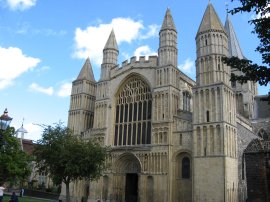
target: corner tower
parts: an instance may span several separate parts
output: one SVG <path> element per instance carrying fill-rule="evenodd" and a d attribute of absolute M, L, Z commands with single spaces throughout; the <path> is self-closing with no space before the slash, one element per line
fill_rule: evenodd
<path fill-rule="evenodd" d="M 257 96 L 257 82 L 248 81 L 245 83 L 241 84 L 237 82 L 232 82 L 231 84 L 236 94 L 236 103 L 237 113 L 238 113 L 247 118 L 252 118 L 254 105 L 254 97 Z M 225 25 L 225 29 L 228 35 L 228 50 L 229 54 L 228 57 L 237 57 L 240 59 L 245 59 L 238 40 L 233 25 L 229 16 L 229 14 L 227 14 Z M 244 74 L 240 71 L 232 67 L 231 72 L 234 74 L 240 76 Z"/>
<path fill-rule="evenodd" d="M 158 51 L 159 59 L 159 66 L 163 66 L 170 65 L 177 67 L 177 57 L 178 53 L 177 46 L 177 33 L 173 20 L 170 9 L 167 9 L 159 35 L 159 47 Z"/>
<path fill-rule="evenodd" d="M 119 50 L 118 52 L 118 48 L 114 32 L 114 30 L 112 30 L 108 39 L 103 50 L 103 61 L 101 65 L 101 72 L 100 81 L 107 80 L 110 78 L 110 71 L 113 67 L 117 65 Z"/>
<path fill-rule="evenodd" d="M 95 81 L 90 60 L 91 59 L 87 58 L 76 80 L 72 82 L 72 89 L 71 96 L 69 113 L 68 120 L 68 127 L 73 131 L 75 135 L 79 135 L 88 129 L 93 127 L 94 115 L 95 90 Z"/>
<path fill-rule="evenodd" d="M 227 34 L 212 4 L 209 3 L 205 12 L 198 31 L 196 37 L 197 56 L 196 63 L 196 80 L 197 86 L 193 88 L 194 98 L 193 128 L 194 174 L 194 193 L 193 197 L 195 202 L 204 201 L 238 201 L 237 193 L 238 187 L 238 170 L 236 124 L 236 116 L 235 95 L 230 83 L 230 68 L 222 63 L 222 57 L 228 56 L 228 39 Z"/>

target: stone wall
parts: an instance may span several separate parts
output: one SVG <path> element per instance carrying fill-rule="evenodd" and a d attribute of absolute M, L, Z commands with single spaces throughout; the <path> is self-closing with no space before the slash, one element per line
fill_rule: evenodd
<path fill-rule="evenodd" d="M 239 202 L 243 202 L 246 201 L 247 195 L 247 187 L 245 171 L 245 163 L 243 157 L 244 150 L 246 149 L 248 145 L 253 139 L 257 138 L 258 137 L 254 135 L 252 131 L 249 130 L 241 124 L 240 125 L 241 121 L 238 121 L 237 125 L 238 145 L 238 163 L 239 177 L 238 175 L 239 183 L 238 185 L 239 189 L 238 194 L 239 198 Z"/>
<path fill-rule="evenodd" d="M 247 183 L 248 202 L 260 202 L 269 201 L 269 194 L 268 187 L 269 181 L 267 184 L 267 172 L 268 170 L 268 178 L 269 176 L 269 167 L 267 170 L 266 166 L 266 157 L 265 153 L 247 153 L 249 154 L 245 154 L 246 165 L 246 169 Z"/>

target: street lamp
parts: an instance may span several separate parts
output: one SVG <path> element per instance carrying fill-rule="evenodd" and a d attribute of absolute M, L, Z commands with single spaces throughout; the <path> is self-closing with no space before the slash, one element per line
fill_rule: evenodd
<path fill-rule="evenodd" d="M 0 121 L 0 142 L 1 140 L 0 144 L 1 144 L 0 146 L 2 146 L 3 132 L 4 131 L 7 129 L 10 124 L 12 120 L 12 118 L 8 116 L 8 113 L 7 108 L 6 108 L 3 114 L 2 116 L 1 114 Z"/>

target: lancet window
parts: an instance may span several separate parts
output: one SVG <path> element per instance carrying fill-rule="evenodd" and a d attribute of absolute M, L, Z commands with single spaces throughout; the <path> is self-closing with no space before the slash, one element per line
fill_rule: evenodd
<path fill-rule="evenodd" d="M 117 146 L 132 145 L 151 144 L 151 125 L 152 103 L 152 97 L 150 88 L 147 83 L 137 77 L 132 77 L 125 83 L 116 96 L 116 107 L 115 130 L 114 145 Z"/>
<path fill-rule="evenodd" d="M 184 92 L 183 93 L 183 110 L 188 111 L 190 111 L 190 106 L 191 98 L 190 94 L 186 91 Z"/>

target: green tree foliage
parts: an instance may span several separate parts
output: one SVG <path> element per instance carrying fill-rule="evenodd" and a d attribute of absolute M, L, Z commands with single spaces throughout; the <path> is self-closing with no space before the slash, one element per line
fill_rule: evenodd
<path fill-rule="evenodd" d="M 60 184 L 61 182 L 65 183 L 66 187 L 67 202 L 71 201 L 70 200 L 69 187 L 70 183 L 76 180 L 91 180 L 98 179 L 102 174 L 102 172 L 105 168 L 105 162 L 107 154 L 107 149 L 101 146 L 97 143 L 90 141 L 86 141 L 72 135 L 72 131 L 60 123 L 53 126 L 44 126 L 44 130 L 43 132 L 42 139 L 38 141 L 38 143 L 34 150 L 34 154 L 36 158 L 37 167 L 42 171 L 48 173 L 55 183 Z"/>
<path fill-rule="evenodd" d="M 236 75 L 232 74 L 231 81 L 239 81 L 240 83 L 244 83 L 250 80 L 266 86 L 270 81 L 270 16 L 269 18 L 270 10 L 270 0 L 240 0 L 241 6 L 237 7 L 230 11 L 231 14 L 235 14 L 241 12 L 254 12 L 257 16 L 257 18 L 250 20 L 249 23 L 254 26 L 254 30 L 251 32 L 257 34 L 260 41 L 260 43 L 256 49 L 262 56 L 262 61 L 264 65 L 260 65 L 256 64 L 249 60 L 245 59 L 240 59 L 235 57 L 229 58 L 224 58 L 223 60 L 226 64 L 243 72 L 243 75 Z M 237 0 L 230 0 L 235 1 Z"/>
<path fill-rule="evenodd" d="M 30 175 L 31 171 L 30 162 L 31 164 L 31 157 L 25 152 L 21 150 L 21 148 L 20 144 L 18 140 L 14 135 L 15 131 L 13 127 L 9 127 L 6 131 L 0 131 L 2 136 L 1 140 L 0 141 L 0 184 L 7 182 L 19 182 L 25 180 Z"/>

